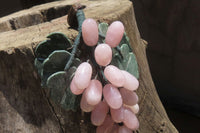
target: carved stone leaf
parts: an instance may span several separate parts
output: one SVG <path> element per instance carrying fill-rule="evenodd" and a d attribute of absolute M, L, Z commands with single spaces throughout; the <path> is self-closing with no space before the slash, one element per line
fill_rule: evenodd
<path fill-rule="evenodd" d="M 47 87 L 50 91 L 50 96 L 51 100 L 53 100 L 56 104 L 60 104 L 61 101 L 64 93 L 65 93 L 65 89 L 67 88 L 66 79 L 67 74 L 66 73 L 65 71 L 60 71 L 58 72 L 57 72 L 53 74 L 48 78 L 47 83 Z"/>
<path fill-rule="evenodd" d="M 100 33 L 105 36 L 106 36 L 106 33 L 108 29 L 108 24 L 106 23 L 100 23 L 98 26 L 99 33 Z"/>
<path fill-rule="evenodd" d="M 70 48 L 72 47 L 70 46 L 72 46 L 70 41 L 63 33 L 57 32 L 56 32 L 49 34 L 47 37 L 48 39 L 38 44 L 38 45 L 35 50 L 35 54 L 37 59 L 40 61 L 42 61 L 48 57 L 53 51 L 58 50 L 66 50 Z"/>
<path fill-rule="evenodd" d="M 129 52 L 129 55 L 128 60 L 124 61 L 128 63 L 126 64 L 128 65 L 124 66 L 125 70 L 132 74 L 133 75 L 137 78 L 139 78 L 138 64 L 137 64 L 135 55 L 131 52 L 130 54 Z M 125 64 L 127 63 L 122 63 Z"/>
<path fill-rule="evenodd" d="M 99 34 L 102 34 L 100 35 L 99 36 L 98 44 L 103 43 L 105 43 L 105 38 L 108 27 L 108 24 L 106 23 L 100 23 L 98 26 Z M 102 35 L 103 35 L 103 36 L 102 37 Z"/>
<path fill-rule="evenodd" d="M 75 111 L 79 105 L 77 102 L 78 101 L 77 96 L 71 93 L 70 86 L 71 81 L 75 71 L 76 71 L 76 67 L 71 67 L 67 72 L 63 71 L 60 71 L 53 74 L 48 78 L 47 82 L 47 86 L 50 91 L 50 99 L 54 102 L 67 110 L 73 110 Z"/>
<path fill-rule="evenodd" d="M 69 59 L 71 55 L 72 54 L 67 51 L 63 50 L 55 50 L 55 51 L 51 53 L 47 59 L 45 59 L 45 60 L 42 65 L 43 65 L 41 73 L 42 81 L 42 86 L 45 87 L 46 83 L 46 81 L 50 75 L 51 75 L 56 72 L 61 71 L 63 71 L 65 67 L 65 66 Z M 73 61 L 72 66 L 77 66 L 82 62 L 77 58 L 75 58 Z"/>
<path fill-rule="evenodd" d="M 57 50 L 53 52 L 52 52 L 46 60 L 45 58 L 45 60 L 42 65 L 43 65 L 43 67 L 41 73 L 42 82 L 42 86 L 45 86 L 46 85 L 46 81 L 48 77 L 54 73 L 59 71 L 63 71 L 65 66 L 65 65 L 69 59 L 71 54 L 67 51 L 63 50 Z"/>
<path fill-rule="evenodd" d="M 121 53 L 123 57 L 123 59 L 120 55 L 116 50 L 113 50 L 113 58 L 111 64 L 112 64 L 118 67 L 123 70 L 125 70 L 132 74 L 133 75 L 137 78 L 139 78 L 139 76 L 138 65 L 134 54 L 132 53 L 134 52 L 130 52 L 130 47 L 126 44 L 122 44 L 120 48 Z"/>
<path fill-rule="evenodd" d="M 130 46 L 129 39 L 127 35 L 126 36 L 126 32 L 124 32 L 122 39 L 119 44 L 120 47 L 122 44 L 127 44 L 129 46 L 130 50 L 130 52 L 132 52 L 132 48 Z"/>
<path fill-rule="evenodd" d="M 79 107 L 80 97 L 73 94 L 70 89 L 70 84 L 76 70 L 76 67 L 72 67 L 68 70 L 67 74 L 69 76 L 67 77 L 66 82 L 68 85 L 62 98 L 61 103 L 60 101 L 61 107 L 62 107 L 67 110 L 70 110 L 77 111 L 75 110 Z"/>

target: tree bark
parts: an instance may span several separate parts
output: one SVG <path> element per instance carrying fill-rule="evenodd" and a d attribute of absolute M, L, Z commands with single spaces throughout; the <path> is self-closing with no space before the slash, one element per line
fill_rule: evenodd
<path fill-rule="evenodd" d="M 0 132 L 4 133 L 8 133 L 12 132 L 17 133 L 55 133 L 59 132 L 64 133 L 95 133 L 95 128 L 90 121 L 90 114 L 86 113 L 81 113 L 80 109 L 77 112 L 67 111 L 60 108 L 51 102 L 45 94 L 45 91 L 40 86 L 40 80 L 34 67 L 34 49 L 38 43 L 46 39 L 45 37 L 52 32 L 64 32 L 72 41 L 76 37 L 77 31 L 73 29 L 70 29 L 67 23 L 67 12 L 74 3 L 74 0 L 70 0 L 66 1 L 59 1 L 33 7 L 29 9 L 18 12 L 0 19 L 0 85 Z M 128 36 L 134 52 L 136 56 L 139 67 L 140 78 L 139 79 L 140 85 L 138 90 L 140 110 L 138 116 L 140 123 L 140 128 L 135 132 L 142 133 L 176 133 L 178 132 L 169 119 L 161 103 L 152 80 L 146 56 L 146 42 L 141 39 L 137 26 L 134 14 L 133 6 L 131 2 L 127 0 L 104 0 L 94 1 L 82 0 L 80 3 L 87 6 L 84 10 L 86 18 L 93 18 L 100 22 L 105 22 L 110 23 L 116 20 L 119 20 L 123 22 Z"/>

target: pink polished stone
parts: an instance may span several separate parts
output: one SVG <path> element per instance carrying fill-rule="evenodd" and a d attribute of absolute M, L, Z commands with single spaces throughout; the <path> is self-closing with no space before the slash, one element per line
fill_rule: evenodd
<path fill-rule="evenodd" d="M 108 133 L 118 133 L 119 125 L 115 123 L 114 123 L 111 129 Z"/>
<path fill-rule="evenodd" d="M 111 108 L 115 109 L 119 109 L 122 105 L 122 99 L 121 94 L 120 94 L 118 89 L 112 85 L 110 84 L 108 84 L 104 86 L 103 91 L 103 95 L 106 101 Z"/>
<path fill-rule="evenodd" d="M 123 104 L 124 107 L 129 109 L 135 114 L 137 114 L 139 111 L 139 105 L 137 104 L 129 106 L 131 105 L 129 105 Z"/>
<path fill-rule="evenodd" d="M 102 101 L 94 108 L 94 109 L 91 114 L 91 121 L 93 125 L 98 126 L 102 125 L 102 124 L 104 121 L 106 117 L 109 110 L 109 108 L 106 102 Z"/>
<path fill-rule="evenodd" d="M 139 83 L 137 79 L 132 75 L 126 71 L 122 70 L 121 71 L 123 74 L 125 78 L 125 81 L 123 87 L 129 90 L 133 91 L 137 89 L 139 85 Z"/>
<path fill-rule="evenodd" d="M 89 46 L 95 46 L 97 44 L 98 40 L 98 35 L 99 37 L 98 32 L 98 27 L 96 21 L 90 18 L 86 19 L 85 19 L 82 25 L 82 34 L 84 42 Z"/>
<path fill-rule="evenodd" d="M 115 86 L 118 87 L 122 87 L 124 85 L 125 79 L 124 75 L 121 71 L 121 70 L 116 67 L 112 65 L 107 66 L 104 70 L 104 74 L 105 76 L 108 80 L 109 81 Z"/>
<path fill-rule="evenodd" d="M 136 116 L 131 110 L 132 109 L 126 108 L 124 110 L 124 122 L 123 120 L 124 123 L 129 129 L 134 130 L 138 129 L 139 127 L 139 122 Z"/>
<path fill-rule="evenodd" d="M 124 104 L 129 105 L 134 105 L 138 103 L 138 97 L 136 93 L 132 91 L 128 90 L 124 88 L 120 88 L 120 93 L 122 97 L 123 101 Z"/>
<path fill-rule="evenodd" d="M 82 111 L 87 112 L 91 112 L 94 108 L 95 106 L 88 104 L 86 100 L 85 93 L 83 93 L 80 104 L 80 109 L 81 107 Z"/>
<path fill-rule="evenodd" d="M 94 53 L 96 62 L 101 66 L 106 66 L 111 62 L 112 58 L 112 51 L 111 47 L 107 44 L 100 44 L 95 48 L 95 52 Z"/>
<path fill-rule="evenodd" d="M 114 109 L 110 108 L 111 115 L 113 120 L 117 123 L 119 123 L 123 121 L 124 117 L 124 110 L 123 106 L 118 109 Z"/>
<path fill-rule="evenodd" d="M 139 106 L 140 105 L 136 104 L 134 105 L 133 105 L 131 109 L 132 109 L 133 113 L 137 114 L 139 111 Z"/>
<path fill-rule="evenodd" d="M 74 83 L 74 78 L 73 78 L 70 85 L 70 89 L 73 94 L 78 95 L 83 93 L 84 89 L 78 89 Z"/>
<path fill-rule="evenodd" d="M 117 47 L 115 46 L 119 45 L 120 42 L 123 36 L 124 32 L 124 27 L 122 23 L 123 22 L 117 21 L 116 21 L 112 23 L 108 28 L 106 35 L 105 42 L 112 47 Z"/>
<path fill-rule="evenodd" d="M 107 115 L 102 125 L 98 126 L 96 130 L 96 133 L 111 133 L 109 132 L 111 128 L 112 130 L 112 126 L 114 125 L 114 123 L 111 117 L 109 116 L 111 115 Z"/>
<path fill-rule="evenodd" d="M 78 89 L 86 89 L 84 88 L 88 87 L 89 84 L 91 79 L 92 73 L 92 68 L 90 64 L 86 62 L 82 63 L 78 66 L 78 67 L 75 73 L 74 79 L 74 83 Z"/>
<path fill-rule="evenodd" d="M 132 133 L 132 130 L 128 128 L 125 126 L 120 126 L 118 130 L 118 133 Z"/>
<path fill-rule="evenodd" d="M 97 104 L 101 101 L 102 93 L 102 85 L 100 81 L 94 79 L 93 81 L 92 79 L 88 87 L 86 88 L 85 92 L 86 98 L 86 102 L 87 100 L 88 104 L 92 105 L 96 105 Z"/>

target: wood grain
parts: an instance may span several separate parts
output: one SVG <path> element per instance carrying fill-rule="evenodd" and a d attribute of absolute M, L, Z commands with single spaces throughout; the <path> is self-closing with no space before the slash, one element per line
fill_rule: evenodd
<path fill-rule="evenodd" d="M 7 133 L 11 132 L 22 133 L 39 133 L 56 133 L 60 132 L 64 133 L 91 133 L 95 132 L 95 127 L 91 125 L 89 114 L 83 113 L 80 110 L 77 112 L 66 111 L 58 107 L 51 102 L 45 94 L 45 91 L 40 88 L 40 79 L 39 79 L 33 64 L 34 58 L 34 49 L 37 44 L 45 39 L 48 34 L 55 31 L 64 33 L 73 41 L 77 34 L 76 30 L 69 28 L 67 21 L 67 10 L 74 4 L 74 0 L 69 0 L 67 1 L 62 1 L 54 2 L 38 6 L 9 15 L 0 19 L 0 90 L 0 132 Z M 137 92 L 139 96 L 140 113 L 138 115 L 140 123 L 139 133 L 176 133 L 178 132 L 169 119 L 161 103 L 152 80 L 146 56 L 146 42 L 141 39 L 137 26 L 134 14 L 133 6 L 131 2 L 127 0 L 102 0 L 94 1 L 82 0 L 80 3 L 87 6 L 84 10 L 86 18 L 93 18 L 100 22 L 105 22 L 110 23 L 116 20 L 120 20 L 124 23 L 126 32 L 129 38 L 138 62 L 140 75 L 140 86 Z"/>

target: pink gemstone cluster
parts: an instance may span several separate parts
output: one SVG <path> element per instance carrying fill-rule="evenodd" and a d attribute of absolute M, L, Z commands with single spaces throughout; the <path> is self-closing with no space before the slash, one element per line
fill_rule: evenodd
<path fill-rule="evenodd" d="M 138 96 L 134 91 L 138 88 L 139 84 L 138 80 L 134 76 L 127 72 L 119 69 L 115 66 L 109 65 L 112 59 L 112 48 L 116 47 L 120 42 L 123 36 L 124 32 L 124 26 L 120 21 L 116 21 L 111 24 L 108 28 L 105 39 L 105 43 L 96 45 L 98 41 L 98 27 L 96 21 L 92 19 L 86 19 L 82 25 L 82 31 L 83 39 L 86 45 L 91 46 L 97 45 L 95 49 L 94 54 L 95 59 L 98 65 L 105 67 L 104 74 L 108 82 L 104 87 L 98 79 L 92 79 L 92 68 L 90 64 L 86 62 L 80 64 L 76 71 L 71 83 L 70 88 L 73 94 L 77 95 L 82 94 L 80 106 L 84 112 L 91 112 L 91 123 L 97 126 L 96 133 L 132 133 L 132 131 L 138 129 L 139 125 L 139 122 L 135 114 L 137 114 L 139 110 L 138 101 Z"/>

